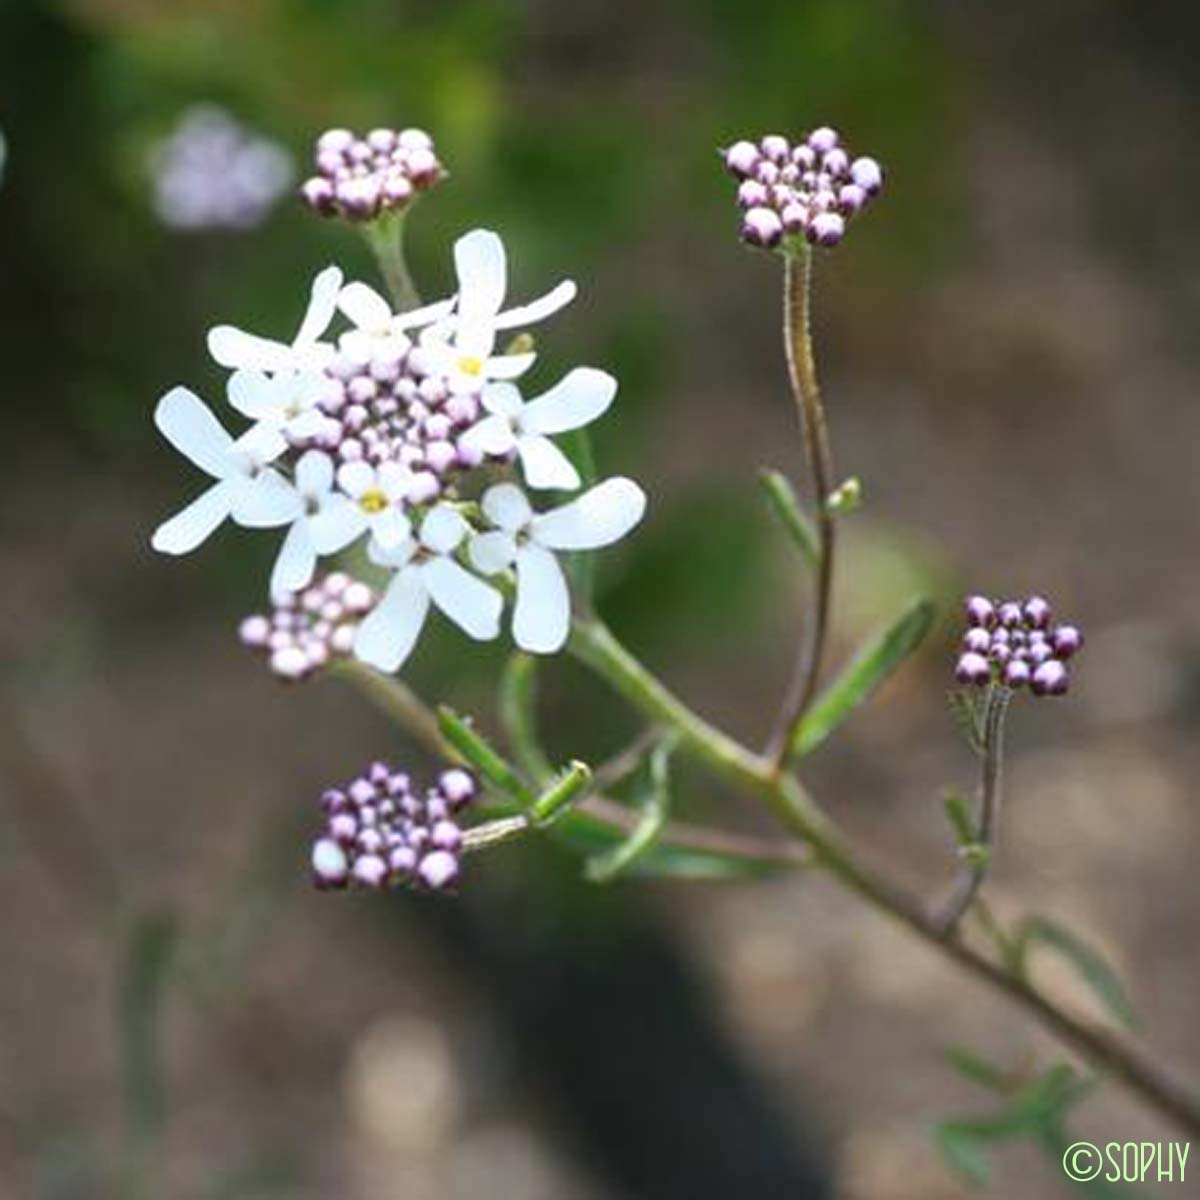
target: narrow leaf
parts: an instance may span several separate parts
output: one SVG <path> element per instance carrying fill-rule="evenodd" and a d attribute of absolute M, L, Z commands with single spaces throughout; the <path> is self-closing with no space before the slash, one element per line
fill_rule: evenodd
<path fill-rule="evenodd" d="M 791 483 L 781 472 L 763 468 L 759 473 L 760 484 L 772 510 L 776 515 L 809 566 L 815 569 L 820 559 L 819 539 L 813 524 L 803 511 Z"/>
<path fill-rule="evenodd" d="M 518 765 L 532 781 L 539 784 L 552 776 L 553 769 L 539 741 L 535 713 L 535 686 L 536 660 L 533 656 L 517 650 L 510 657 L 500 679 L 498 698 L 499 717 Z"/>
<path fill-rule="evenodd" d="M 945 812 L 955 834 L 956 843 L 960 846 L 974 844 L 977 840 L 977 834 L 966 798 L 958 791 L 948 791 L 945 795 L 943 801 Z"/>
<path fill-rule="evenodd" d="M 821 695 L 810 709 L 796 731 L 791 748 L 793 755 L 800 756 L 808 753 L 821 743 L 898 668 L 923 640 L 932 624 L 935 609 L 930 601 L 923 599 L 916 602 L 885 632 L 867 645 Z"/>
<path fill-rule="evenodd" d="M 948 692 L 947 699 L 952 715 L 968 744 L 976 754 L 982 756 L 986 750 L 984 733 L 981 716 L 981 707 L 977 702 L 977 694 L 972 690 L 962 689 Z"/>
<path fill-rule="evenodd" d="M 963 1047 L 950 1047 L 945 1052 L 946 1059 L 956 1071 L 967 1080 L 995 1092 L 1005 1094 L 1011 1089 L 1011 1082 L 1006 1072 L 999 1066 Z"/>
<path fill-rule="evenodd" d="M 438 724 L 443 736 L 481 776 L 485 781 L 502 793 L 512 797 L 527 808 L 533 803 L 533 798 L 516 771 L 474 728 L 468 720 L 459 716 L 446 706 L 438 709 Z"/>
<path fill-rule="evenodd" d="M 626 840 L 604 854 L 594 856 L 585 863 L 585 877 L 592 882 L 609 882 L 627 871 L 655 845 L 667 821 L 669 806 L 669 760 L 675 744 L 673 739 L 657 746 L 650 758 L 649 785 L 645 790 L 641 818 Z"/>
<path fill-rule="evenodd" d="M 990 1176 L 990 1166 L 987 1155 L 977 1135 L 951 1122 L 938 1127 L 935 1131 L 935 1143 L 948 1165 L 957 1173 L 978 1187 L 986 1187 Z"/>
<path fill-rule="evenodd" d="M 558 819 L 582 794 L 589 787 L 592 777 L 591 769 L 583 762 L 573 761 L 561 777 L 542 793 L 534 802 L 530 811 L 530 817 L 536 826 L 546 826 Z"/>
<path fill-rule="evenodd" d="M 1096 996 L 1114 1018 L 1129 1029 L 1137 1028 L 1137 1019 L 1131 1002 L 1120 978 L 1108 962 L 1096 949 L 1070 930 L 1049 918 L 1033 916 L 1024 922 L 1017 934 L 1017 963 L 1023 970 L 1030 947 L 1039 944 L 1056 952 L 1074 966 Z"/>

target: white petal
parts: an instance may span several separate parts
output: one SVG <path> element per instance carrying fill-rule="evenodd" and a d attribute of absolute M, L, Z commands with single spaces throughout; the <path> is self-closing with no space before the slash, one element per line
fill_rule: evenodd
<path fill-rule="evenodd" d="M 331 266 L 318 273 L 313 282 L 308 307 L 293 344 L 298 347 L 315 343 L 327 329 L 335 312 L 342 283 L 342 272 L 335 266 Z"/>
<path fill-rule="evenodd" d="M 597 548 L 615 542 L 636 525 L 644 513 L 646 504 L 645 494 L 637 484 L 625 477 L 616 477 L 603 482 L 569 503 L 532 519 L 530 530 L 534 540 L 550 548 L 572 550 Z"/>
<path fill-rule="evenodd" d="M 285 452 L 288 447 L 286 439 L 276 424 L 268 420 L 261 421 L 243 434 L 234 442 L 231 455 L 232 473 L 253 474 L 263 466 L 272 462 Z"/>
<path fill-rule="evenodd" d="M 458 281 L 458 314 L 460 330 L 479 323 L 489 326 L 502 307 L 506 289 L 506 258 L 503 243 L 497 234 L 489 230 L 477 229 L 458 239 L 453 249 Z"/>
<path fill-rule="evenodd" d="M 517 598 L 513 619 L 513 633 L 515 641 L 522 648 L 535 653 L 552 653 L 560 649 L 567 639 L 570 623 L 570 604 L 566 581 L 553 554 L 539 546 L 529 543 L 517 552 Z"/>
<path fill-rule="evenodd" d="M 570 280 L 564 280 L 548 293 L 526 305 L 512 308 L 498 315 L 492 326 L 498 330 L 523 327 L 543 320 L 572 302 L 577 293 L 576 284 Z"/>
<path fill-rule="evenodd" d="M 268 470 L 253 478 L 240 478 L 230 481 L 231 495 L 231 513 L 236 523 L 245 527 L 258 528 L 269 528 L 291 523 L 303 514 L 303 502 L 293 485 L 273 470 Z"/>
<path fill-rule="evenodd" d="M 511 534 L 498 530 L 476 534 L 471 538 L 468 548 L 468 554 L 473 566 L 483 574 L 495 574 L 506 569 L 515 562 L 517 550 L 516 542 Z"/>
<path fill-rule="evenodd" d="M 356 460 L 341 465 L 337 471 L 337 481 L 342 490 L 352 497 L 357 498 L 376 484 L 376 476 L 375 471 L 367 462 Z"/>
<path fill-rule="evenodd" d="M 357 504 L 343 496 L 334 494 L 329 496 L 319 512 L 309 519 L 308 526 L 315 549 L 322 555 L 334 554 L 346 547 L 365 531 L 368 523 L 366 515 Z"/>
<path fill-rule="evenodd" d="M 477 640 L 490 640 L 498 635 L 503 602 L 500 593 L 477 578 L 450 558 L 437 557 L 424 564 L 420 569 L 426 586 L 436 606 L 469 635 Z"/>
<path fill-rule="evenodd" d="M 250 419 L 257 420 L 267 415 L 279 406 L 279 396 L 277 386 L 270 377 L 259 371 L 242 368 L 232 373 L 227 384 L 227 398 L 232 407 Z"/>
<path fill-rule="evenodd" d="M 234 469 L 231 453 L 232 440 L 211 411 L 195 394 L 182 387 L 176 387 L 164 395 L 157 404 L 154 416 L 156 426 L 163 435 L 179 452 L 212 477 L 224 478 Z"/>
<path fill-rule="evenodd" d="M 207 340 L 210 354 L 215 361 L 226 368 L 247 368 L 272 372 L 290 369 L 293 363 L 293 352 L 291 347 L 277 341 L 250 334 L 231 326 L 218 326 L 209 331 Z"/>
<path fill-rule="evenodd" d="M 293 593 L 305 587 L 312 579 L 316 564 L 316 553 L 306 521 L 300 520 L 292 524 L 282 544 L 274 565 L 270 581 L 270 593 L 273 597 L 285 593 Z"/>
<path fill-rule="evenodd" d="M 392 308 L 381 295 L 366 284 L 359 282 L 353 282 L 342 288 L 337 300 L 337 306 L 348 319 L 361 330 L 377 333 L 385 333 L 392 318 Z"/>
<path fill-rule="evenodd" d="M 390 500 L 396 500 L 403 499 L 412 485 L 413 476 L 410 470 L 397 462 L 389 460 L 379 465 L 376 471 L 376 480 L 379 487 Z"/>
<path fill-rule="evenodd" d="M 284 428 L 291 437 L 300 440 L 315 438 L 326 429 L 329 418 L 318 409 L 310 408 L 296 417 L 288 421 Z"/>
<path fill-rule="evenodd" d="M 519 427 L 524 431 L 537 434 L 556 434 L 585 426 L 605 412 L 611 404 L 617 391 L 616 379 L 605 372 L 591 368 L 578 368 L 573 370 L 551 389 L 527 404 L 521 414 Z"/>
<path fill-rule="evenodd" d="M 419 539 L 425 546 L 439 554 L 448 554 L 455 550 L 469 531 L 469 527 L 463 516 L 449 505 L 439 504 L 433 508 L 425 518 L 420 529 Z"/>
<path fill-rule="evenodd" d="M 460 439 L 469 446 L 486 455 L 500 456 L 508 454 L 516 445 L 516 438 L 511 425 L 507 418 L 497 415 L 489 415 L 467 430 Z"/>
<path fill-rule="evenodd" d="M 382 546 L 374 539 L 369 542 L 367 552 L 369 560 L 377 565 L 397 570 L 407 565 L 413 557 L 418 548 L 417 541 L 407 535 L 403 542 L 388 550 Z"/>
<path fill-rule="evenodd" d="M 508 383 L 495 383 L 484 388 L 481 398 L 483 407 L 489 412 L 508 418 L 516 418 L 522 413 L 524 402 L 519 389 L 515 385 Z"/>
<path fill-rule="evenodd" d="M 501 529 L 514 533 L 528 524 L 533 514 L 527 498 L 517 485 L 510 483 L 501 483 L 493 486 L 482 496 L 481 505 L 484 513 L 492 524 Z"/>
<path fill-rule="evenodd" d="M 571 490 L 580 487 L 581 479 L 576 469 L 561 449 L 547 438 L 540 436 L 523 436 L 517 440 L 517 449 L 523 468 L 525 481 L 531 488 Z"/>
<path fill-rule="evenodd" d="M 230 485 L 225 482 L 219 482 L 209 488 L 174 516 L 159 526 L 153 534 L 151 545 L 159 552 L 175 555 L 187 554 L 200 545 L 230 515 Z"/>
<path fill-rule="evenodd" d="M 454 310 L 456 299 L 451 298 L 398 314 L 393 318 L 392 328 L 397 331 L 421 327 L 448 317 Z"/>
<path fill-rule="evenodd" d="M 421 631 L 429 606 L 429 596 L 418 568 L 409 568 L 399 572 L 393 579 L 381 601 L 359 627 L 354 649 L 359 659 L 388 673 L 396 671 L 408 657 Z"/>
<path fill-rule="evenodd" d="M 333 461 L 329 455 L 317 450 L 309 450 L 302 455 L 296 464 L 295 473 L 296 488 L 305 497 L 318 498 L 329 492 L 332 486 L 334 475 Z"/>
<path fill-rule="evenodd" d="M 525 373 L 533 364 L 536 360 L 536 353 L 527 353 L 507 355 L 499 355 L 487 357 L 484 367 L 484 374 L 488 379 L 505 380 L 516 378 Z"/>
<path fill-rule="evenodd" d="M 394 550 L 405 542 L 411 532 L 411 525 L 407 517 L 395 507 L 390 507 L 369 517 L 368 522 L 373 537 L 384 551 Z"/>

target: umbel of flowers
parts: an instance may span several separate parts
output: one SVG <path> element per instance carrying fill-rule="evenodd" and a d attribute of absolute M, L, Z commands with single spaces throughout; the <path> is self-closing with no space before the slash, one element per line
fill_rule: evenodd
<path fill-rule="evenodd" d="M 1022 600 L 992 600 L 979 594 L 967 598 L 964 606 L 968 627 L 962 639 L 961 650 L 955 666 L 955 676 L 960 684 L 981 687 L 996 683 L 1010 689 L 1028 688 L 1036 696 L 1058 696 L 1068 692 L 1070 677 L 1066 663 L 1083 647 L 1083 635 L 1076 626 L 1064 623 L 1053 624 L 1051 604 L 1043 597 L 1035 595 Z"/>
<path fill-rule="evenodd" d="M 228 519 L 241 527 L 284 531 L 270 580 L 274 615 L 243 626 L 243 640 L 270 650 L 273 670 L 299 679 L 348 646 L 346 614 L 310 622 L 308 614 L 338 603 L 318 589 L 296 602 L 290 598 L 310 587 L 320 558 L 341 553 L 360 541 L 383 578 L 378 603 L 355 606 L 352 652 L 388 673 L 401 668 L 417 641 L 430 609 L 436 608 L 473 639 L 497 638 L 505 597 L 490 577 L 512 574 L 514 640 L 524 649 L 544 654 L 560 650 L 569 635 L 570 599 L 558 553 L 599 548 L 621 539 L 643 516 L 646 496 L 629 478 L 609 478 L 563 503 L 534 503 L 527 491 L 577 492 L 584 481 L 553 438 L 600 418 L 616 397 L 616 380 L 596 368 L 577 368 L 529 400 L 518 382 L 536 363 L 533 350 L 500 346 L 500 339 L 545 319 L 575 298 L 575 285 L 566 280 L 532 303 L 506 308 L 507 256 L 498 235 L 475 229 L 455 243 L 456 294 L 412 311 L 399 312 L 364 283 L 346 283 L 336 266 L 317 274 L 300 328 L 289 342 L 222 325 L 211 330 L 207 343 L 216 362 L 229 370 L 226 399 L 247 425 L 232 434 L 190 390 L 175 387 L 160 400 L 154 416 L 161 433 L 211 481 L 196 498 L 154 532 L 152 544 L 163 553 L 188 554 Z"/>

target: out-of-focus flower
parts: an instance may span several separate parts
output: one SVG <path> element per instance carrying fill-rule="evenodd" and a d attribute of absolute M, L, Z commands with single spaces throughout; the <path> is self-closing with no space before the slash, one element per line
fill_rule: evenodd
<path fill-rule="evenodd" d="M 320 340 L 333 318 L 344 278 L 339 268 L 331 266 L 318 273 L 312 284 L 309 303 L 297 334 L 290 344 L 247 333 L 233 326 L 223 325 L 211 328 L 207 339 L 209 351 L 214 360 L 226 368 L 255 370 L 262 372 L 305 372 L 324 369 L 334 354 L 334 345 Z"/>
<path fill-rule="evenodd" d="M 291 184 L 295 174 L 292 159 L 279 145 L 246 129 L 221 108 L 205 104 L 188 108 L 170 136 L 153 148 L 148 159 L 153 183 L 155 209 L 163 223 L 178 230 L 249 229 L 259 224 Z"/>
<path fill-rule="evenodd" d="M 437 891 L 451 888 L 459 876 L 463 834 L 456 818 L 478 792 L 474 777 L 458 767 L 443 772 L 434 786 L 422 792 L 405 772 L 395 770 L 382 763 L 375 763 L 344 787 L 327 790 L 322 796 L 323 826 L 313 845 L 311 858 L 314 884 L 323 889 L 354 887 L 375 891 L 405 885 Z"/>
<path fill-rule="evenodd" d="M 339 215 L 351 221 L 367 221 L 387 213 L 403 212 L 418 195 L 434 186 L 446 176 L 430 136 L 422 130 L 377 128 L 361 138 L 348 129 L 329 129 L 317 139 L 314 156 L 315 174 L 304 182 L 300 190 L 302 200 L 313 211 L 326 216 Z"/>
<path fill-rule="evenodd" d="M 356 657 L 388 673 L 397 670 L 409 656 L 425 623 L 431 603 L 475 640 L 490 640 L 498 635 L 503 602 L 498 592 L 463 568 L 453 556 L 471 530 L 464 517 L 447 505 L 439 504 L 423 519 L 417 540 L 408 540 L 390 551 L 373 541 L 368 554 L 374 563 L 395 571 L 381 601 L 360 628 L 355 645 Z"/>
<path fill-rule="evenodd" d="M 515 565 L 517 593 L 513 619 L 513 636 L 519 647 L 535 653 L 554 653 L 566 643 L 570 626 L 570 603 L 567 583 L 553 551 L 589 550 L 606 546 L 620 539 L 642 519 L 646 503 L 645 493 L 634 481 L 618 476 L 602 482 L 570 502 L 546 513 L 535 513 L 523 492 L 513 483 L 493 485 L 482 497 L 482 510 L 494 529 L 472 536 L 468 550 L 473 565 L 484 574 L 495 574 Z"/>
<path fill-rule="evenodd" d="M 419 352 L 427 369 L 446 376 L 451 392 L 477 392 L 482 384 L 494 380 L 517 378 L 527 370 L 537 357 L 531 352 L 494 354 L 497 333 L 509 329 L 523 329 L 554 314 L 573 300 L 577 291 L 574 281 L 564 280 L 546 294 L 528 304 L 503 310 L 507 287 L 507 260 L 503 242 L 495 232 L 477 229 L 457 239 L 454 249 L 458 288 L 453 316 L 425 330 Z"/>
<path fill-rule="evenodd" d="M 180 452 L 216 482 L 186 507 L 155 530 L 151 543 L 157 551 L 177 555 L 186 554 L 200 545 L 226 518 L 250 527 L 269 527 L 288 523 L 293 506 L 284 477 L 268 466 L 288 448 L 279 431 L 267 428 L 236 442 L 202 401 L 189 390 L 177 386 L 161 398 L 155 410 L 155 422 L 162 435 Z"/>
<path fill-rule="evenodd" d="M 835 130 L 822 126 L 795 145 L 780 135 L 767 135 L 757 142 L 739 141 L 722 152 L 724 164 L 739 182 L 737 201 L 742 213 L 741 238 L 750 245 L 771 249 L 800 236 L 812 244 L 829 247 L 841 241 L 849 221 L 863 210 L 883 187 L 883 171 L 876 159 L 866 157 L 850 158 Z"/>
<path fill-rule="evenodd" d="M 591 368 L 576 368 L 547 392 L 528 402 L 524 401 L 518 387 L 509 383 L 497 383 L 484 388 L 481 403 L 488 414 L 463 436 L 461 443 L 485 455 L 507 457 L 515 453 L 519 457 L 527 485 L 533 488 L 574 489 L 582 482 L 576 469 L 563 452 L 550 440 L 549 436 L 584 427 L 604 413 L 612 403 L 617 391 L 616 379 L 604 372 Z"/>
<path fill-rule="evenodd" d="M 350 657 L 360 621 L 375 605 L 376 596 L 369 586 L 342 572 L 332 572 L 298 593 L 280 592 L 274 594 L 270 613 L 247 616 L 240 624 L 239 637 L 244 645 L 265 655 L 271 672 L 284 681 L 293 682 L 308 678 L 333 659 Z"/>
<path fill-rule="evenodd" d="M 1042 596 L 1032 596 L 1022 601 L 1000 601 L 974 595 L 967 598 L 964 608 L 968 626 L 955 667 L 957 681 L 968 686 L 986 686 L 995 682 L 1013 690 L 1027 686 L 1035 696 L 1065 695 L 1069 687 L 1069 672 L 1065 663 L 1083 647 L 1083 635 L 1077 627 L 1067 624 L 1051 625 L 1052 608 Z"/>

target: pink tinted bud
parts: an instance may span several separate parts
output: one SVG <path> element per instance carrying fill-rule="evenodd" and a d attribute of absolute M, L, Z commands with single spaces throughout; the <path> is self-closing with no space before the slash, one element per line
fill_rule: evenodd
<path fill-rule="evenodd" d="M 341 154 L 350 148 L 356 141 L 355 135 L 349 129 L 339 128 L 333 128 L 321 134 L 316 143 L 316 149 L 318 153 L 330 152 Z"/>
<path fill-rule="evenodd" d="M 745 213 L 742 224 L 741 237 L 749 244 L 765 248 L 774 248 L 782 238 L 783 224 L 778 214 L 769 208 L 759 207 L 750 209 Z"/>
<path fill-rule="evenodd" d="M 959 657 L 955 670 L 955 676 L 959 683 L 970 685 L 975 685 L 986 683 L 991 677 L 991 667 L 987 659 L 976 653 L 968 652 Z"/>
<path fill-rule="evenodd" d="M 433 826 L 431 832 L 431 844 L 440 849 L 454 852 L 462 845 L 462 834 L 458 826 L 450 820 L 438 820 Z"/>
<path fill-rule="evenodd" d="M 797 203 L 790 203 L 783 208 L 780 215 L 786 232 L 792 235 L 805 233 L 809 219 L 809 211 L 804 205 Z"/>
<path fill-rule="evenodd" d="M 758 164 L 760 157 L 759 149 L 751 142 L 744 140 L 737 142 L 724 151 L 724 160 L 726 167 L 731 173 L 740 178 L 745 178 L 753 174 Z"/>
<path fill-rule="evenodd" d="M 369 854 L 358 858 L 355 862 L 352 871 L 354 879 L 362 885 L 373 889 L 380 888 L 387 878 L 388 870 L 386 862 L 376 854 Z"/>
<path fill-rule="evenodd" d="M 843 218 L 840 214 L 833 212 L 819 212 L 811 221 L 808 232 L 810 240 L 815 244 L 826 247 L 836 246 L 841 240 L 845 231 L 845 223 Z"/>
<path fill-rule="evenodd" d="M 439 890 L 450 885 L 458 878 L 459 866 L 457 858 L 448 851 L 439 849 L 427 854 L 421 861 L 418 868 L 418 876 L 430 889 Z"/>
<path fill-rule="evenodd" d="M 244 619 L 239 626 L 239 638 L 244 645 L 255 649 L 266 648 L 271 634 L 271 622 L 263 615 L 254 615 Z"/>
<path fill-rule="evenodd" d="M 432 151 L 428 149 L 416 149 L 408 156 L 407 165 L 407 172 L 414 185 L 419 188 L 430 186 L 437 181 L 441 173 L 440 163 Z"/>
<path fill-rule="evenodd" d="M 836 147 L 824 155 L 822 164 L 824 171 L 835 178 L 840 178 L 849 171 L 849 160 L 844 150 L 839 147 Z"/>
<path fill-rule="evenodd" d="M 348 861 L 345 852 L 339 844 L 331 839 L 325 838 L 317 841 L 313 847 L 311 857 L 312 868 L 315 876 L 319 882 L 328 886 L 336 885 L 345 881 L 348 870 Z"/>
<path fill-rule="evenodd" d="M 1083 636 L 1079 629 L 1070 625 L 1058 625 L 1052 633 L 1052 643 L 1055 654 L 1059 657 L 1065 659 L 1070 658 L 1083 647 Z"/>
<path fill-rule="evenodd" d="M 381 153 L 389 153 L 396 147 L 397 137 L 395 131 L 385 128 L 372 129 L 367 135 L 366 142 L 375 151 Z"/>
<path fill-rule="evenodd" d="M 424 150 L 432 149 L 433 141 L 428 133 L 418 128 L 406 128 L 397 135 L 397 143 L 400 148 L 407 151 Z"/>
<path fill-rule="evenodd" d="M 764 184 L 756 179 L 747 179 L 742 181 L 738 188 L 737 195 L 737 204 L 743 208 L 752 208 L 765 205 L 768 200 L 768 189 Z"/>
<path fill-rule="evenodd" d="M 1038 666 L 1034 672 L 1031 683 L 1031 690 L 1038 696 L 1054 696 L 1066 694 L 1069 684 L 1069 675 L 1066 667 L 1056 659 L 1049 659 Z"/>
<path fill-rule="evenodd" d="M 297 646 L 289 645 L 273 652 L 270 661 L 270 669 L 280 678 L 290 681 L 297 681 L 304 677 L 309 671 L 310 667 L 306 653 Z"/>
<path fill-rule="evenodd" d="M 442 793 L 455 809 L 467 803 L 474 797 L 477 791 L 477 786 L 472 774 L 459 768 L 452 768 L 443 772 L 439 778 L 438 785 Z"/>
<path fill-rule="evenodd" d="M 767 135 L 760 140 L 760 148 L 763 155 L 774 162 L 782 165 L 789 157 L 791 148 L 787 139 L 779 135 Z"/>
<path fill-rule="evenodd" d="M 827 154 L 837 146 L 840 140 L 837 132 L 830 127 L 819 127 L 811 132 L 807 140 L 809 146 L 818 154 Z"/>
<path fill-rule="evenodd" d="M 871 196 L 879 192 L 883 184 L 883 172 L 881 166 L 875 159 L 868 157 L 861 157 L 854 160 L 850 167 L 850 175 L 853 182 Z"/>
<path fill-rule="evenodd" d="M 854 215 L 863 209 L 868 199 L 867 194 L 862 188 L 854 184 L 848 184 L 841 187 L 838 193 L 838 206 L 843 213 L 848 216 Z"/>
<path fill-rule="evenodd" d="M 332 215 L 336 210 L 336 200 L 334 184 L 328 179 L 321 176 L 315 176 L 305 181 L 300 190 L 302 200 L 312 210 L 322 215 Z"/>

